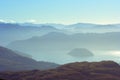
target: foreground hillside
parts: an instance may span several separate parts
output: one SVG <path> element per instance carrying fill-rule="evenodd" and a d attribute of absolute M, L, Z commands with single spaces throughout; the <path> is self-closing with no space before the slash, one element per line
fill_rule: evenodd
<path fill-rule="evenodd" d="M 101 62 L 79 62 L 67 64 L 64 65 L 55 69 L 43 71 L 35 70 L 31 71 L 17 72 L 13 73 L 9 72 L 4 73 L 0 73 L 0 78 L 2 78 L 6 80 L 109 80 L 107 79 L 112 80 L 120 80 L 120 66 L 116 63 L 112 61 L 103 61 Z"/>

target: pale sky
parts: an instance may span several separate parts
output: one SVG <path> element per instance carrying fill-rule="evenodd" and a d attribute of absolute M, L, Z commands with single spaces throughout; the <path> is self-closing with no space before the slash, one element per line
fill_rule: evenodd
<path fill-rule="evenodd" d="M 105 24 L 120 23 L 120 0 L 0 0 L 0 21 L 17 22 L 26 22 L 43 23 L 59 23 L 66 24 L 79 23 L 77 22 L 83 23 L 81 22 L 88 23 Z"/>

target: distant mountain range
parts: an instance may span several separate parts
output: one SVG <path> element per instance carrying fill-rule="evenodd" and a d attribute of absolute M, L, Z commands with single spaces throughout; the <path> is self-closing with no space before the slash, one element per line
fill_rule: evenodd
<path fill-rule="evenodd" d="M 112 61 L 102 61 L 100 60 L 113 60 L 119 62 L 118 55 L 117 57 L 113 56 L 114 52 L 112 53 L 102 53 L 102 51 L 114 51 L 119 52 L 120 50 L 120 24 L 100 25 L 96 24 L 82 23 L 78 23 L 70 25 L 56 24 L 43 24 L 21 23 L 6 23 L 0 22 L 0 80 L 53 80 L 109 80 L 120 80 L 120 65 Z M 95 61 L 97 60 L 102 62 L 75 62 L 77 61 Z M 60 66 L 57 62 L 61 63 L 65 65 Z M 66 62 L 74 62 L 74 63 L 65 64 L 63 63 L 68 63 Z M 56 62 L 57 63 L 50 63 L 52 62 Z M 112 54 L 112 58 L 110 55 Z M 40 61 L 35 61 L 38 60 Z"/>
<path fill-rule="evenodd" d="M 56 24 L 42 24 L 20 23 L 0 23 L 0 45 L 3 46 L 7 47 L 15 51 L 17 51 L 24 56 L 27 56 L 31 58 L 31 55 L 34 59 L 41 60 L 49 61 L 53 62 L 58 60 L 60 63 L 65 62 L 64 59 L 66 59 L 66 61 L 72 60 L 72 57 L 69 55 L 67 53 L 76 48 L 84 48 L 89 50 L 93 52 L 96 50 L 102 50 L 106 51 L 108 50 L 119 51 L 120 49 L 120 42 L 119 44 L 120 38 L 120 25 L 118 24 L 103 25 L 84 23 L 78 23 L 70 25 Z M 95 56 L 97 54 L 102 54 L 99 52 L 95 52 Z M 62 56 L 69 57 L 69 59 L 67 58 L 65 58 Z M 29 55 L 27 55 L 23 53 L 27 53 Z M 107 53 L 102 53 L 105 54 Z"/>
<path fill-rule="evenodd" d="M 31 71 L 13 72 L 6 72 L 0 73 L 0 78 L 2 78 L 6 80 L 34 80 L 32 79 L 37 80 L 119 80 L 120 78 L 120 65 L 119 65 L 116 63 L 112 61 L 103 61 L 101 62 L 77 62 L 63 65 L 55 69 L 48 70 L 44 71 L 35 70 Z"/>
<path fill-rule="evenodd" d="M 41 60 L 52 61 L 50 62 L 57 61 L 57 59 L 60 63 L 61 58 L 63 61 L 62 56 L 66 56 L 65 60 L 66 59 L 68 58 L 71 59 L 70 55 L 68 55 L 68 51 L 69 52 L 76 48 L 84 48 L 90 50 L 91 52 L 98 51 L 119 51 L 120 49 L 120 32 L 116 32 L 100 33 L 84 33 L 72 34 L 72 35 L 59 32 L 51 32 L 47 34 L 40 37 L 34 37 L 24 40 L 18 40 L 13 42 L 6 46 L 8 47 L 8 48 L 22 52 L 28 53 L 33 56 L 34 59 Z M 95 54 L 93 55 L 103 54 L 103 52 L 101 53 L 95 52 Z M 104 53 L 105 56 L 108 53 Z M 111 55 L 110 53 L 109 55 Z M 111 57 L 110 59 L 112 59 Z"/>
<path fill-rule="evenodd" d="M 103 25 L 94 24 L 86 23 L 78 23 L 70 25 L 56 24 L 40 24 L 24 23 L 6 23 L 0 22 L 0 37 L 1 37 L 0 41 L 0 45 L 3 45 L 4 46 L 13 41 L 17 40 L 21 40 L 30 38 L 34 36 L 42 36 L 50 32 L 61 32 L 67 34 L 82 33 L 98 33 L 113 32 L 120 32 L 120 26 L 119 24 Z"/>
<path fill-rule="evenodd" d="M 63 30 L 74 33 L 82 33 L 80 32 L 87 33 L 92 33 L 90 32 L 94 33 L 98 33 L 111 32 L 117 32 L 115 31 L 119 32 L 120 30 L 120 24 L 110 24 L 102 25 L 98 24 L 84 23 L 79 23 L 67 25 L 59 24 L 54 24 L 50 23 L 46 24 L 37 24 L 27 23 L 27 27 L 28 26 L 32 26 L 30 25 L 35 26 L 49 25 L 55 27 L 57 29 Z M 26 24 L 22 24 L 25 25 L 26 25 Z"/>
<path fill-rule="evenodd" d="M 31 55 L 34 53 L 38 54 L 38 55 L 43 53 L 43 55 L 46 54 L 48 55 L 49 54 L 53 55 L 58 54 L 65 54 L 72 50 L 72 49 L 79 48 L 84 48 L 92 50 L 120 50 L 120 42 L 119 44 L 120 38 L 120 32 L 103 33 L 81 33 L 77 34 L 69 35 L 62 33 L 56 32 L 53 32 L 49 33 L 43 36 L 39 37 L 33 37 L 29 39 L 23 40 L 21 40 L 15 41 L 11 43 L 6 47 L 12 48 L 10 49 L 16 50 L 27 53 L 31 53 Z"/>
<path fill-rule="evenodd" d="M 53 27 L 48 25 L 49 26 L 44 26 L 44 25 L 37 27 L 39 26 L 22 26 L 19 24 L 5 23 L 0 23 L 0 39 L 1 37 L 0 41 L 0 45 L 5 45 L 13 41 L 17 40 L 21 40 L 30 38 L 34 36 L 41 36 L 47 33 L 55 31 L 60 31 L 58 30 L 57 29 Z"/>
<path fill-rule="evenodd" d="M 47 62 L 40 61 L 36 61 L 30 58 L 19 55 L 16 51 L 15 53 L 14 51 L 7 48 L 3 47 L 0 46 L 0 71 L 17 71 L 28 70 L 32 70 L 37 69 L 42 70 L 54 68 L 60 66 L 58 64 Z"/>

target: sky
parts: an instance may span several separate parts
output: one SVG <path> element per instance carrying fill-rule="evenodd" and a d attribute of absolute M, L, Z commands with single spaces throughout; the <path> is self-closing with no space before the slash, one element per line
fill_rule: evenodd
<path fill-rule="evenodd" d="M 0 0 L 0 21 L 17 22 L 25 22 L 42 23 L 55 23 L 64 24 L 81 23 L 87 23 L 104 24 L 109 24 L 120 23 L 120 0 Z"/>

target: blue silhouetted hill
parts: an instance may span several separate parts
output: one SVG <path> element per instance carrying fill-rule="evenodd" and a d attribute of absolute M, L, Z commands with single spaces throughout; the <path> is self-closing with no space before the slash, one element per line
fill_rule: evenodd
<path fill-rule="evenodd" d="M 54 68 L 58 66 L 58 64 L 52 63 L 41 61 L 37 61 L 31 58 L 25 57 L 20 55 L 12 50 L 9 49 L 4 47 L 0 47 L 0 71 L 15 71 L 28 70 L 32 70 L 37 69 L 42 70 Z"/>

